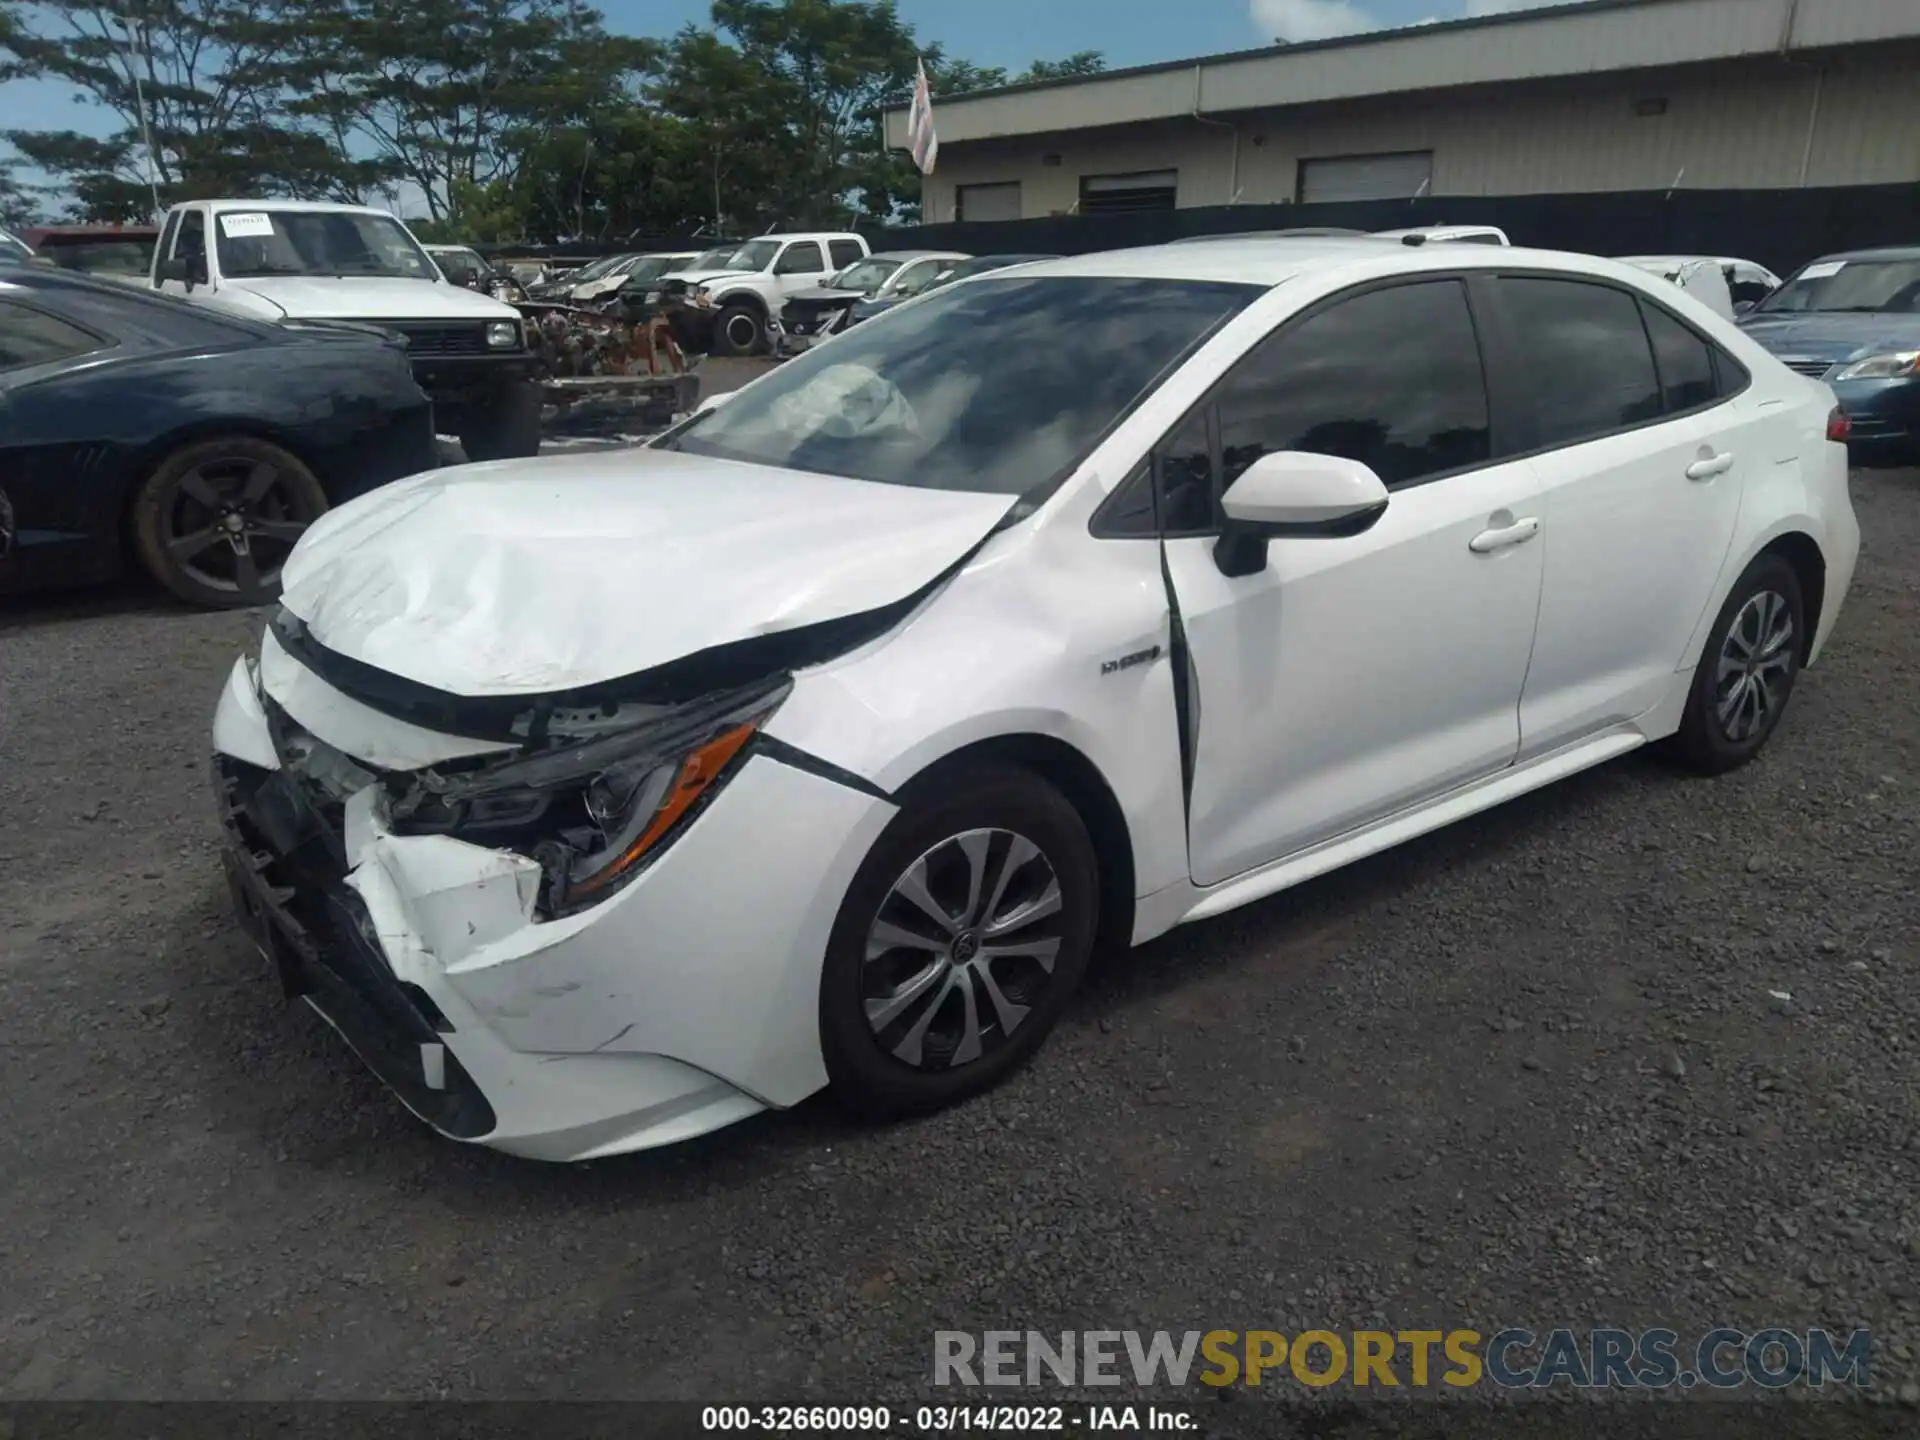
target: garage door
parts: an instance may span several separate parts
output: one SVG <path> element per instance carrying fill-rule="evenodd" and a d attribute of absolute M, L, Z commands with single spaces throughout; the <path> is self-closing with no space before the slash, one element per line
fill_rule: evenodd
<path fill-rule="evenodd" d="M 1412 198 L 1430 191 L 1433 152 L 1404 152 L 1374 155 L 1301 160 L 1299 169 L 1299 203 L 1320 203 L 1364 200 Z"/>
<path fill-rule="evenodd" d="M 1017 220 L 1022 218 L 1022 197 L 1021 182 L 1009 182 L 957 186 L 955 220 L 970 222 Z"/>
<path fill-rule="evenodd" d="M 1177 170 L 1082 176 L 1080 182 L 1079 206 L 1081 214 L 1171 210 L 1176 208 L 1177 186 Z"/>

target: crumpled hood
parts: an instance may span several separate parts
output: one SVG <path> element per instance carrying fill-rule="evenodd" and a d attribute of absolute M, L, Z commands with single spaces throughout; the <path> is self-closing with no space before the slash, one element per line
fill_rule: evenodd
<path fill-rule="evenodd" d="M 817 286 L 803 289 L 790 293 L 787 298 L 790 302 L 796 301 L 808 304 L 857 302 L 870 293 L 865 290 L 827 286 Z"/>
<path fill-rule="evenodd" d="M 1775 314 L 1763 312 L 1742 317 L 1739 325 L 1747 335 L 1776 356 L 1802 356 L 1840 361 L 1890 351 L 1920 349 L 1920 315 L 1818 312 L 1801 314 Z"/>
<path fill-rule="evenodd" d="M 512 306 L 464 287 L 406 278 L 356 277 L 339 279 L 320 277 L 268 276 L 223 280 L 221 290 L 242 290 L 273 304 L 288 318 L 345 319 L 376 321 L 435 319 L 490 321 L 518 318 Z"/>
<path fill-rule="evenodd" d="M 303 536 L 283 569 L 283 604 L 328 651 L 459 697 L 537 694 L 600 685 L 718 645 L 863 613 L 904 600 L 967 554 L 1011 508 L 1008 496 L 894 486 L 658 451 L 635 451 L 498 462 L 434 471 L 377 489 L 324 515 Z"/>
<path fill-rule="evenodd" d="M 717 283 L 730 283 L 741 280 L 766 278 L 763 271 L 716 270 L 712 271 L 677 271 L 659 277 L 660 282 L 675 280 L 693 284 L 711 286 Z"/>

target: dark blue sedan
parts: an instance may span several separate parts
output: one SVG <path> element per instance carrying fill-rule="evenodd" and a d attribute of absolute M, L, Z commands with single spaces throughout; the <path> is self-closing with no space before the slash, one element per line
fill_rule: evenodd
<path fill-rule="evenodd" d="M 264 324 L 65 272 L 23 266 L 0 269 L 0 593 L 105 581 L 137 565 L 184 601 L 216 607 L 258 606 L 278 595 L 280 567 L 299 536 L 330 505 L 437 463 L 431 402 L 413 379 L 401 341 L 369 328 Z"/>
<path fill-rule="evenodd" d="M 1908 458 L 1920 453 L 1920 245 L 1859 251 L 1829 256 L 1805 266 L 1739 321 L 1748 334 L 1791 368 L 1829 383 L 1850 420 L 1850 441 L 1864 450 Z"/>

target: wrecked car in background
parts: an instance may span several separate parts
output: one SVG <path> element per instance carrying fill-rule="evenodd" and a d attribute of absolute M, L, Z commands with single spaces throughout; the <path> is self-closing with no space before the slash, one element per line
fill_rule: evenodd
<path fill-rule="evenodd" d="M 1743 313 L 1780 287 L 1780 278 L 1755 262 L 1730 257 L 1678 255 L 1638 255 L 1621 257 L 1622 262 L 1655 273 L 1687 290 L 1727 319 Z"/>
<path fill-rule="evenodd" d="M 701 391 L 695 370 L 700 351 L 689 354 L 689 339 L 697 332 L 685 316 L 700 307 L 690 286 L 629 277 L 615 292 L 591 305 L 528 298 L 513 302 L 524 318 L 543 401 L 559 415 L 585 402 L 616 402 L 633 410 L 636 423 L 646 427 L 662 426 L 695 407 Z"/>
<path fill-rule="evenodd" d="M 938 271 L 919 293 L 930 293 L 958 280 L 1020 265 L 1061 258 L 1057 255 L 1040 253 L 973 256 L 950 263 Z M 858 300 L 852 308 L 848 324 L 856 324 L 888 311 L 913 296 L 897 293 Z"/>
<path fill-rule="evenodd" d="M 789 295 L 818 286 L 822 277 L 841 272 L 870 253 L 865 238 L 853 232 L 783 233 L 766 234 L 724 252 L 717 250 L 662 278 L 690 283 L 695 306 L 684 313 L 702 324 L 688 335 L 695 349 L 721 356 L 747 356 L 767 353 L 770 347 L 770 326 Z M 710 269 L 707 263 L 716 256 L 723 256 Z"/>
<path fill-rule="evenodd" d="M 954 265 L 971 257 L 961 252 L 905 250 L 878 252 L 842 270 L 823 285 L 798 290 L 789 295 L 779 314 L 769 319 L 769 338 L 774 356 L 797 353 L 848 326 L 856 303 L 866 300 L 897 301 L 922 292 Z"/>

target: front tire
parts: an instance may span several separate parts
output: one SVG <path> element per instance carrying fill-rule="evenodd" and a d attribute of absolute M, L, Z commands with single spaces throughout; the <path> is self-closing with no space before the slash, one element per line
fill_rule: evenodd
<path fill-rule="evenodd" d="M 541 441 L 541 393 L 532 383 L 521 381 L 508 386 L 488 400 L 477 405 L 463 416 L 459 437 L 463 452 L 471 462 L 537 457 Z"/>
<path fill-rule="evenodd" d="M 767 347 L 767 327 L 764 317 L 750 304 L 733 304 L 722 309 L 714 321 L 713 353 L 723 357 L 740 357 L 760 354 Z"/>
<path fill-rule="evenodd" d="M 145 479 L 135 497 L 130 518 L 135 551 L 149 574 L 175 596 L 189 603 L 212 608 L 243 608 L 270 603 L 279 596 L 281 566 L 304 530 L 328 509 L 328 497 L 318 478 L 300 459 L 278 446 L 251 436 L 228 436 L 192 442 L 164 457 Z"/>
<path fill-rule="evenodd" d="M 820 1027 L 826 1065 L 835 1097 L 858 1113 L 881 1117 L 928 1111 L 988 1089 L 1025 1061 L 1052 1030 L 1085 971 L 1097 926 L 1101 895 L 1093 848 L 1080 816 L 1061 794 L 1032 772 L 996 763 L 949 773 L 903 797 L 903 809 L 879 837 L 848 890 L 830 938 L 820 986 Z"/>
<path fill-rule="evenodd" d="M 1796 570 L 1779 554 L 1763 554 L 1753 562 L 1734 585 L 1709 635 L 1694 677 L 1679 730 L 1668 744 L 1673 757 L 1699 774 L 1718 775 L 1750 762 L 1763 748 L 1783 716 L 1808 645 L 1804 599 Z"/>

